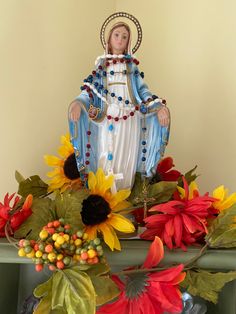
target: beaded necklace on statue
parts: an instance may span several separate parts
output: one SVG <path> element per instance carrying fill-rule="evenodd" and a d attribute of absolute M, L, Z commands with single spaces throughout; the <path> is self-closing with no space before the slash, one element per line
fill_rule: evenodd
<path fill-rule="evenodd" d="M 146 170 L 147 139 L 147 128 L 145 115 L 148 113 L 148 107 L 156 103 L 166 104 L 165 100 L 161 99 L 154 95 L 146 101 L 142 101 L 140 105 L 134 104 L 128 99 L 123 99 L 121 95 L 117 95 L 113 92 L 110 93 L 107 88 L 95 81 L 96 79 L 105 78 L 108 76 L 115 76 L 119 74 L 126 75 L 132 73 L 125 70 L 117 72 L 113 70 L 108 71 L 108 67 L 119 63 L 123 64 L 132 62 L 137 65 L 140 64 L 138 60 L 132 56 L 128 55 L 104 55 L 97 58 L 95 65 L 99 63 L 101 59 L 105 59 L 103 61 L 104 66 L 100 65 L 85 79 L 83 85 L 81 86 L 81 90 L 86 90 L 90 98 L 93 99 L 93 95 L 92 92 L 105 103 L 109 106 L 110 104 L 107 99 L 108 95 L 115 101 L 119 103 L 120 108 L 124 108 L 128 109 L 128 114 L 112 116 L 111 114 L 106 114 L 106 118 L 108 121 L 108 146 L 107 159 L 109 166 L 109 172 L 113 173 L 112 165 L 113 155 L 113 137 L 115 124 L 133 117 L 136 112 L 140 112 L 143 116 L 141 120 L 141 150 L 142 154 L 141 158 L 142 164 L 142 172 L 145 176 Z M 91 131 L 89 122 L 89 128 L 87 131 L 87 143 L 85 157 L 86 155 L 85 165 L 89 168 L 90 160 L 89 161 L 91 146 L 90 141 Z M 143 78 L 145 73 L 135 70 L 133 75 L 139 75 Z M 94 118 L 90 116 L 91 120 Z"/>

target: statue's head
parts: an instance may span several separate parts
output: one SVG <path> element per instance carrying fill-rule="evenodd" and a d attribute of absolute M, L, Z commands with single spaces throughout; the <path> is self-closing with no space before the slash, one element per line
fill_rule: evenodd
<path fill-rule="evenodd" d="M 131 35 L 130 28 L 127 23 L 121 22 L 117 22 L 119 23 L 114 24 L 109 33 L 106 48 L 106 53 L 113 54 L 125 54 L 129 53 L 130 55 Z"/>

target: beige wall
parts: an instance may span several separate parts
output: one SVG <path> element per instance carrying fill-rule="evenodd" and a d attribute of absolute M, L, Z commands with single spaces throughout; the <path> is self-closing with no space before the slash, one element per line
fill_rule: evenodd
<path fill-rule="evenodd" d="M 153 92 L 167 99 L 172 113 L 172 124 L 170 141 L 167 154 L 172 155 L 178 168 L 185 171 L 197 164 L 202 175 L 199 181 L 202 191 L 211 190 L 214 186 L 223 183 L 231 189 L 236 189 L 234 165 L 236 154 L 236 145 L 234 141 L 236 110 L 234 103 L 236 94 L 235 86 L 236 80 L 236 49 L 235 20 L 236 2 L 232 0 L 200 0 L 196 1 L 180 0 L 112 1 L 108 0 L 92 1 L 68 0 L 0 0 L 0 120 L 1 148 L 0 159 L 1 169 L 0 194 L 1 200 L 6 191 L 14 192 L 17 186 L 14 180 L 14 172 L 16 168 L 26 176 L 38 173 L 44 178 L 48 168 L 43 161 L 43 154 L 55 154 L 59 141 L 59 137 L 67 131 L 67 105 L 77 94 L 83 78 L 93 67 L 94 58 L 102 52 L 99 40 L 99 30 L 105 18 L 116 10 L 126 11 L 136 16 L 141 22 L 144 35 L 143 43 L 137 55 L 140 60 L 140 67 L 145 73 L 145 80 Z"/>
<path fill-rule="evenodd" d="M 108 0 L 90 1 L 66 0 L 0 0 L 0 7 L 0 123 L 1 145 L 0 162 L 1 168 L 0 191 L 0 200 L 7 191 L 14 192 L 17 187 L 14 177 L 15 169 L 19 170 L 23 175 L 28 176 L 38 174 L 45 178 L 49 167 L 44 164 L 43 154 L 56 154 L 60 136 L 68 131 L 67 124 L 67 111 L 68 105 L 79 92 L 82 80 L 93 69 L 95 57 L 102 52 L 99 36 L 100 28 L 105 18 L 114 12 L 114 1 Z"/>
<path fill-rule="evenodd" d="M 117 4 L 117 10 L 129 11 L 139 19 L 143 27 L 144 37 L 141 49 L 139 50 L 140 66 L 145 72 L 145 79 L 152 91 L 167 99 L 172 113 L 172 121 L 170 142 L 166 153 L 174 157 L 175 163 L 181 171 L 185 171 L 198 164 L 198 172 L 201 176 L 198 181 L 202 191 L 212 190 L 216 185 L 223 184 L 236 192 L 236 143 L 235 139 L 236 131 L 236 22 L 235 14 L 236 10 L 236 2 L 232 0 L 160 0 L 132 1 L 119 0 Z"/>

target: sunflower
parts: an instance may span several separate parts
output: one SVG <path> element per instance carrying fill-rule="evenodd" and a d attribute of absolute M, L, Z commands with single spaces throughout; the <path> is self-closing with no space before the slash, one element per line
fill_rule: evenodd
<path fill-rule="evenodd" d="M 130 194 L 130 190 L 121 190 L 114 194 L 112 194 L 110 190 L 114 181 L 114 176 L 106 177 L 102 169 L 100 167 L 97 171 L 96 175 L 92 172 L 89 173 L 88 180 L 88 185 L 90 192 L 89 197 L 83 201 L 81 214 L 82 220 L 85 225 L 85 231 L 91 240 L 97 237 L 97 232 L 101 232 L 105 242 L 113 251 L 115 249 L 120 250 L 121 248 L 120 243 L 114 229 L 126 233 L 132 233 L 135 229 L 132 223 L 125 217 L 118 213 L 123 209 L 127 208 L 130 204 L 126 200 Z"/>
<path fill-rule="evenodd" d="M 58 150 L 59 157 L 48 155 L 44 155 L 44 159 L 47 165 L 55 168 L 54 170 L 47 173 L 47 176 L 51 178 L 48 183 L 49 183 L 48 193 L 59 189 L 61 193 L 68 189 L 75 188 L 75 189 L 81 187 L 82 183 L 79 172 L 77 168 L 75 156 L 73 147 L 69 139 L 69 134 L 61 137 L 61 145 Z"/>
<path fill-rule="evenodd" d="M 217 200 L 211 205 L 220 212 L 224 210 L 229 208 L 236 203 L 236 192 L 229 195 L 229 193 L 228 189 L 225 188 L 224 185 L 222 185 L 218 187 L 213 191 L 213 197 Z"/>

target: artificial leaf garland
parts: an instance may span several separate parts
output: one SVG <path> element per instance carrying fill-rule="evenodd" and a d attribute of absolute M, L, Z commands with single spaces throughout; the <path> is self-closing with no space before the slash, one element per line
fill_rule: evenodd
<path fill-rule="evenodd" d="M 166 202 L 177 201 L 185 203 L 185 210 L 189 205 L 193 211 L 197 197 L 203 197 L 205 201 L 199 203 L 203 206 L 197 216 L 191 214 L 191 220 L 181 219 L 187 224 L 182 229 L 182 246 L 185 250 L 190 243 L 195 243 L 206 234 L 206 244 L 200 254 L 185 265 L 193 270 L 187 270 L 187 275 L 183 285 L 187 282 L 190 288 L 195 288 L 196 295 L 200 295 L 207 300 L 216 301 L 216 295 L 226 282 L 234 279 L 235 274 L 231 272 L 224 274 L 196 270 L 194 264 L 201 255 L 206 253 L 208 247 L 235 247 L 235 218 L 236 212 L 235 207 L 236 193 L 229 195 L 222 185 L 214 191 L 212 199 L 208 194 L 200 196 L 196 186 L 192 181 L 198 176 L 194 174 L 195 167 L 178 180 L 178 190 L 176 191 L 176 182 L 161 181 L 156 183 L 148 182 L 148 192 L 145 196 L 148 200 L 150 206 Z M 20 186 L 19 193 L 25 197 L 31 192 L 34 196 L 34 201 L 32 207 L 32 214 L 15 233 L 16 237 L 20 235 L 35 238 L 34 231 L 39 231 L 41 225 L 51 220 L 62 217 L 76 228 L 82 224 L 81 211 L 83 202 L 92 193 L 82 185 L 74 182 L 56 182 L 53 190 L 57 190 L 61 193 L 56 194 L 53 200 L 48 198 L 48 185 L 41 180 L 39 176 L 35 176 L 25 179 L 20 173 L 16 172 L 16 178 Z M 172 300 L 168 300 L 169 295 L 163 295 L 154 307 L 146 293 L 143 297 L 143 290 L 151 286 L 154 279 L 160 278 L 158 274 L 170 274 L 172 268 L 160 272 L 155 263 L 161 256 L 161 250 L 157 253 L 150 249 L 151 255 L 147 258 L 142 267 L 137 267 L 130 273 L 124 272 L 127 282 L 121 280 L 115 275 L 110 278 L 109 269 L 99 264 L 94 268 L 87 268 L 82 265 L 77 266 L 79 271 L 86 274 L 82 278 L 90 278 L 94 291 L 90 291 L 91 295 L 96 294 L 96 298 L 88 313 L 94 313 L 96 304 L 101 305 L 112 300 L 118 293 L 117 287 L 126 292 L 126 298 L 138 297 L 132 302 L 136 309 L 143 307 L 151 311 L 159 309 L 159 313 L 165 309 L 174 310 L 171 302 L 176 298 L 172 296 Z M 67 281 L 68 286 L 64 285 L 69 293 L 62 307 L 62 294 L 54 295 L 49 282 L 43 294 L 37 294 L 42 297 L 35 313 L 50 313 L 49 307 L 53 306 L 58 314 L 69 313 L 75 313 L 77 305 L 75 301 L 79 297 L 70 292 L 71 286 Z M 127 204 L 130 212 L 130 207 L 140 206 L 144 200 L 142 196 L 142 179 L 140 175 L 129 198 L 133 205 Z M 173 159 L 169 157 L 161 161 L 158 168 L 162 175 L 162 180 L 167 179 L 172 170 Z M 166 227 L 167 235 L 163 239 L 167 244 L 171 240 L 174 248 L 177 245 L 170 222 Z M 208 287 L 208 291 L 202 292 L 201 285 L 196 285 L 195 281 L 201 282 L 201 277 L 211 279 L 215 284 Z M 61 273 L 62 277 L 57 275 L 54 285 L 58 282 L 62 283 L 65 279 Z M 164 210 L 153 216 L 172 216 Z M 66 152 L 62 147 L 59 153 L 62 161 Z M 161 293 L 159 289 L 155 290 L 157 300 Z M 65 159 L 66 164 L 71 166 L 70 160 Z M 111 311 L 116 311 L 115 302 Z M 82 299 L 82 307 L 87 303 Z M 52 175 L 57 175 L 58 168 Z M 198 230 L 199 225 L 205 230 Z M 161 204 L 163 210 L 166 204 Z M 191 237 L 195 241 L 188 241 Z M 61 176 L 55 179 L 60 181 Z M 153 239 L 157 233 L 153 233 Z M 70 266 L 64 271 L 70 270 Z M 69 276 L 73 282 L 73 276 Z M 205 215 L 207 210 L 209 216 Z M 177 281 L 181 283 L 180 277 Z M 67 138 L 64 138 L 64 145 Z M 51 162 L 56 161 L 51 158 Z M 187 230 L 189 234 L 185 236 Z M 206 205 L 208 200 L 210 204 Z"/>

